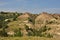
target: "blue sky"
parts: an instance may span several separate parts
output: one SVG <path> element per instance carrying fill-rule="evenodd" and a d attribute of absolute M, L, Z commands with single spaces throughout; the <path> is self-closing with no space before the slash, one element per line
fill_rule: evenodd
<path fill-rule="evenodd" d="M 0 11 L 5 11 L 16 12 L 14 11 L 21 12 L 25 12 L 38 13 L 44 12 L 55 13 L 60 13 L 60 0 L 0 0 Z"/>

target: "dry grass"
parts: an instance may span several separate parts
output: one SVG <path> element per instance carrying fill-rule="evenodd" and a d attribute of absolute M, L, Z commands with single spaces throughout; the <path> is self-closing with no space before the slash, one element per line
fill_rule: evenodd
<path fill-rule="evenodd" d="M 38 37 L 0 37 L 0 40 L 60 40 L 60 39 L 54 38 L 50 38 Z"/>

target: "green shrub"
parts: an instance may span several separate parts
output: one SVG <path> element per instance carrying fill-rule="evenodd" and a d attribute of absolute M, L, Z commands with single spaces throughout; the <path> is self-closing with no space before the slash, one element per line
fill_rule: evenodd
<path fill-rule="evenodd" d="M 14 36 L 16 37 L 20 37 L 24 35 L 21 33 L 21 29 L 19 27 L 18 31 L 17 29 L 13 32 L 15 32 Z"/>
<path fill-rule="evenodd" d="M 8 35 L 6 31 L 4 30 L 6 29 L 2 29 L 2 31 L 0 31 L 0 36 L 3 37 L 7 37 Z"/>
<path fill-rule="evenodd" d="M 32 31 L 28 31 L 28 36 L 33 36 L 34 34 Z"/>
<path fill-rule="evenodd" d="M 52 38 L 54 36 L 52 34 L 48 33 L 47 36 L 48 38 Z"/>

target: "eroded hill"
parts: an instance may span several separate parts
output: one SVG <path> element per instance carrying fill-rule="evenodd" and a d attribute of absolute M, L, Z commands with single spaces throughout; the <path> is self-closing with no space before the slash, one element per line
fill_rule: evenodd
<path fill-rule="evenodd" d="M 15 13 L 10 12 L 12 13 L 8 12 L 0 12 L 0 36 L 34 36 L 47 37 L 58 37 L 56 36 L 60 37 L 60 14 L 51 14 L 44 12 L 43 12 L 39 14 L 32 14 L 27 12 L 25 13 L 19 13 L 15 12 Z"/>

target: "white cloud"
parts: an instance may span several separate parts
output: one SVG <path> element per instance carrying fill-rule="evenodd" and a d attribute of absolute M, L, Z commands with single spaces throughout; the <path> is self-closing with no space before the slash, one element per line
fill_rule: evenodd
<path fill-rule="evenodd" d="M 0 11 L 11 12 L 17 12 L 15 11 L 20 12 L 25 12 L 36 13 L 46 12 L 51 13 L 60 13 L 60 8 L 39 8 L 41 9 L 37 8 L 36 9 L 32 9 L 20 8 L 0 8 Z"/>
<path fill-rule="evenodd" d="M 42 11 L 52 13 L 60 13 L 60 8 L 44 8 L 46 9 L 42 9 Z"/>

